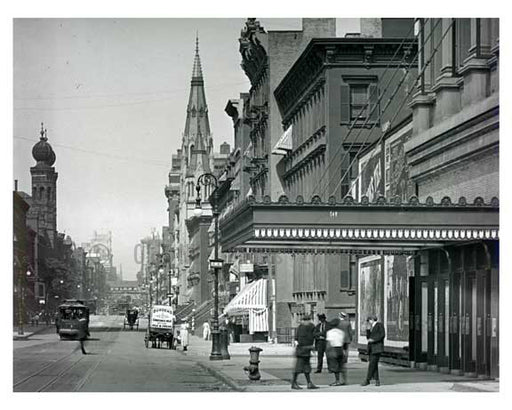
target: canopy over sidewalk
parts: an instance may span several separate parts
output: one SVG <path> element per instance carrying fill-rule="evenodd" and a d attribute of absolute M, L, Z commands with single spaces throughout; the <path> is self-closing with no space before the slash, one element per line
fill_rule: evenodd
<path fill-rule="evenodd" d="M 454 204 L 449 197 L 445 197 L 437 204 L 429 196 L 423 204 L 414 196 L 405 204 L 398 197 L 388 201 L 381 196 L 371 204 L 365 196 L 359 203 L 349 196 L 340 203 L 332 196 L 326 203 L 318 196 L 313 197 L 309 203 L 304 202 L 303 196 L 298 196 L 295 203 L 291 203 L 283 194 L 276 203 L 266 196 L 261 203 L 250 197 L 220 219 L 221 241 L 223 252 L 270 252 L 289 253 L 298 252 L 380 254 L 412 254 L 419 250 L 445 246 L 451 243 L 499 239 L 499 201 L 494 197 L 488 205 L 479 196 L 470 205 L 463 196 Z"/>

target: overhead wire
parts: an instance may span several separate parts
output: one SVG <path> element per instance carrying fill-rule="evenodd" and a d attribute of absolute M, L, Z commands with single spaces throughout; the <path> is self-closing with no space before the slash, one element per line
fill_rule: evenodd
<path fill-rule="evenodd" d="M 424 73 L 426 69 L 430 64 L 446 36 L 451 29 L 454 23 L 453 18 L 450 24 L 433 50 L 431 55 L 427 62 L 424 65 L 414 80 L 415 84 L 418 80 Z M 411 87 L 411 88 L 405 97 L 402 101 L 399 107 L 396 111 L 394 116 L 390 122 L 390 127 L 409 98 L 413 91 L 415 91 L 415 87 Z M 333 196 L 341 185 L 341 181 L 345 178 L 348 173 L 352 164 L 356 160 L 362 149 L 362 146 L 355 156 L 353 160 L 347 169 L 347 170 L 333 192 Z M 366 162 L 363 168 L 356 179 L 352 184 L 350 188 L 345 196 L 347 196 L 354 187 L 355 183 L 362 173 L 366 168 L 375 154 L 373 151 L 369 161 Z M 386 134 L 385 131 L 376 143 L 376 145 L 380 144 Z M 437 19 L 439 23 L 442 19 Z"/>
<path fill-rule="evenodd" d="M 336 171 L 325 186 L 322 192 L 322 196 L 328 191 L 330 182 L 336 177 L 337 170 L 341 168 L 346 157 L 351 154 L 351 151 L 354 146 L 355 142 L 359 140 L 360 135 L 367 125 L 372 113 L 377 110 L 388 89 L 391 82 L 399 70 L 395 69 L 393 72 L 393 76 L 389 80 L 373 108 L 360 128 L 358 133 L 344 154 L 336 169 Z M 418 50 L 408 65 L 405 73 L 400 80 L 380 113 L 380 117 L 386 112 L 394 98 L 407 78 L 410 70 L 422 50 L 418 46 Z M 359 153 L 366 147 L 373 131 L 377 126 L 378 122 L 374 122 L 367 133 L 366 138 L 360 144 L 358 152 Z M 344 175 L 340 180 L 331 195 L 334 195 L 345 179 L 346 175 L 350 172 L 352 166 L 357 158 L 357 153 L 348 165 Z M 368 108 L 370 99 L 363 109 Z M 438 21 L 435 26 L 436 28 L 440 21 Z M 339 150 L 344 147 L 341 144 Z M 348 136 L 353 128 L 349 130 Z M 401 62 L 402 65 L 405 55 Z M 414 86 L 415 81 L 413 83 Z"/>
<path fill-rule="evenodd" d="M 344 141 L 346 141 L 357 124 L 358 118 L 364 111 L 368 109 L 371 97 L 378 93 L 376 86 L 372 94 L 369 95 L 368 102 L 361 108 L 353 121 L 350 125 L 348 132 L 331 158 L 320 177 L 319 181 L 323 181 L 328 172 L 339 154 L 343 148 Z M 383 79 L 389 70 L 399 52 L 402 48 L 407 40 L 412 44 L 416 43 L 416 38 L 412 39 L 408 38 L 414 28 L 414 25 L 402 40 L 399 46 L 388 63 L 382 74 Z M 397 70 L 393 70 L 393 74 L 388 80 L 383 91 L 376 104 L 375 103 L 373 109 L 369 114 L 361 129 L 365 127 L 371 115 L 378 106 L 380 100 L 396 75 Z M 321 183 L 315 185 L 312 195 L 316 194 L 318 189 L 321 189 Z M 347 154 L 350 150 L 346 150 L 342 158 L 341 163 L 342 164 Z M 326 184 L 327 189 L 333 177 L 331 177 Z M 404 55 L 399 63 L 402 64 L 406 56 Z M 322 193 L 324 193 L 326 188 L 323 189 Z M 354 142 L 350 145 L 352 146 Z"/>
<path fill-rule="evenodd" d="M 86 153 L 96 155 L 98 155 L 114 159 L 133 162 L 134 161 L 148 164 L 153 166 L 160 167 L 170 168 L 170 164 L 166 161 L 162 160 L 151 159 L 132 157 L 117 155 L 110 154 L 105 152 L 90 150 L 78 147 L 70 146 L 62 144 L 52 142 L 52 145 L 63 148 Z M 14 136 L 15 139 L 23 140 L 27 141 L 34 142 L 35 139 L 21 136 Z"/>

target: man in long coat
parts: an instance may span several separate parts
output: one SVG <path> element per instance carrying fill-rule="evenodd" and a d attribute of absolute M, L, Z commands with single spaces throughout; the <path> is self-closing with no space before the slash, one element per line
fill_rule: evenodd
<path fill-rule="evenodd" d="M 361 385 L 365 386 L 369 385 L 371 379 L 375 379 L 375 385 L 380 387 L 380 382 L 378 370 L 378 363 L 381 355 L 384 351 L 384 346 L 385 330 L 383 325 L 378 320 L 377 316 L 373 315 L 368 317 L 367 321 L 368 325 L 366 332 L 368 347 L 369 361 L 367 377 Z"/>

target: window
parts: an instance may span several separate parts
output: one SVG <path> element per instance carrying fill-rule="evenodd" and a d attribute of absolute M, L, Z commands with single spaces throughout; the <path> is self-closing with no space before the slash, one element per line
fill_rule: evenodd
<path fill-rule="evenodd" d="M 368 85 L 361 85 L 357 84 L 350 87 L 350 119 L 353 120 L 355 119 L 364 120 L 367 118 L 368 112 Z"/>
<path fill-rule="evenodd" d="M 362 77 L 344 78 L 341 87 L 341 124 L 348 125 L 354 124 L 355 127 L 368 126 L 372 126 L 378 124 L 380 115 L 378 103 L 379 95 L 377 84 L 376 77 Z"/>

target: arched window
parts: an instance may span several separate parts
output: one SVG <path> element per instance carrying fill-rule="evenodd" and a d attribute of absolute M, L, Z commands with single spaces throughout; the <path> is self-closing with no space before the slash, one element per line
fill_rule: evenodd
<path fill-rule="evenodd" d="M 48 201 L 51 201 L 52 199 L 52 191 L 51 187 L 48 187 L 47 190 L 47 197 Z"/>
<path fill-rule="evenodd" d="M 44 187 L 40 187 L 39 195 L 39 199 L 42 200 L 44 197 Z"/>

